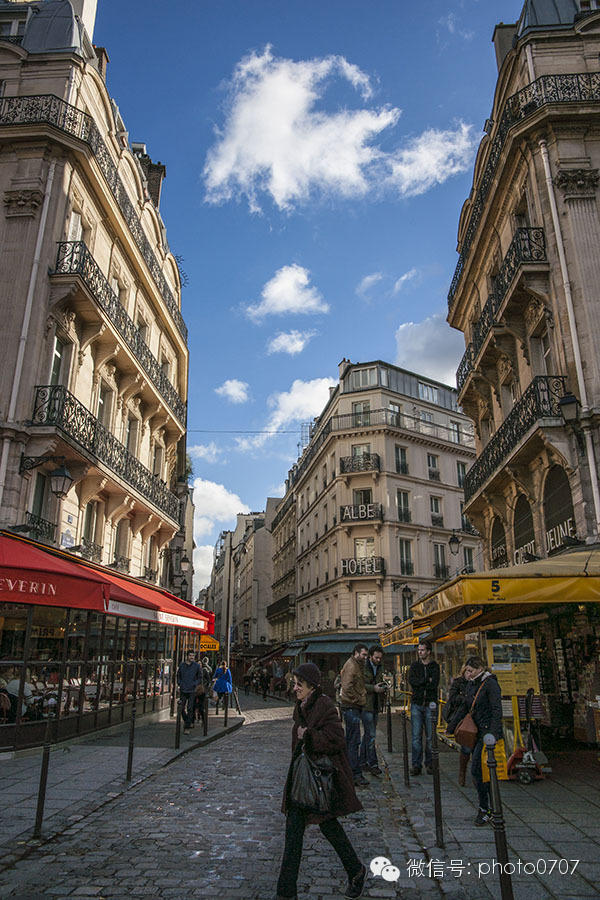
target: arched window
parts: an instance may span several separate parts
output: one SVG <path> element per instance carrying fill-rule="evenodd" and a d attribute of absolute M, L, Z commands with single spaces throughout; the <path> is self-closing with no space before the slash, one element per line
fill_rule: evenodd
<path fill-rule="evenodd" d="M 561 465 L 554 465 L 548 472 L 544 487 L 544 511 L 546 552 L 550 555 L 563 547 L 569 542 L 565 539 L 576 537 L 576 528 L 571 491 L 567 475 Z"/>
<path fill-rule="evenodd" d="M 524 494 L 520 494 L 515 505 L 513 529 L 514 533 L 514 562 L 518 564 L 529 561 L 530 556 L 536 556 L 535 538 L 532 512 L 530 504 Z"/>
<path fill-rule="evenodd" d="M 490 558 L 492 567 L 499 567 L 507 565 L 507 553 L 506 536 L 503 524 L 498 516 L 493 521 L 491 533 Z"/>

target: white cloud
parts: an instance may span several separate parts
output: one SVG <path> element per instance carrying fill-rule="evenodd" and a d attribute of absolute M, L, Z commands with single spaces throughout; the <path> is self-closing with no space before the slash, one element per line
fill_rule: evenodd
<path fill-rule="evenodd" d="M 418 323 L 408 322 L 401 324 L 396 332 L 397 353 L 396 364 L 401 367 L 437 380 L 452 386 L 456 383 L 456 369 L 464 351 L 464 339 L 461 334 L 447 324 L 442 314 L 435 314 Z"/>
<path fill-rule="evenodd" d="M 225 398 L 235 404 L 246 403 L 249 399 L 249 395 L 248 391 L 249 385 L 245 382 L 235 379 L 228 379 L 219 387 L 215 389 L 215 393 Z"/>
<path fill-rule="evenodd" d="M 252 211 L 260 211 L 259 195 L 266 193 L 280 210 L 290 210 L 316 194 L 355 198 L 392 190 L 403 196 L 418 194 L 469 166 L 475 149 L 469 126 L 460 125 L 456 131 L 430 131 L 413 139 L 405 150 L 389 152 L 377 145 L 376 140 L 381 133 L 397 125 L 402 110 L 390 106 L 325 109 L 321 103 L 332 81 L 344 82 L 352 86 L 366 102 L 373 96 L 368 75 L 342 57 L 336 56 L 297 61 L 275 57 L 269 45 L 260 53 L 253 53 L 243 58 L 236 67 L 230 85 L 230 95 L 224 123 L 207 155 L 204 171 L 207 201 L 217 203 L 245 197 Z M 434 178 L 429 162 L 431 141 L 437 136 L 440 147 L 435 155 L 439 170 Z M 412 158 L 415 154 L 427 157 L 423 164 Z M 466 140 L 470 151 L 462 148 Z"/>
<path fill-rule="evenodd" d="M 246 312 L 249 318 L 259 321 L 268 315 L 329 313 L 329 305 L 325 303 L 319 291 L 310 284 L 310 272 L 296 263 L 281 267 L 270 280 L 265 283 L 261 293 L 262 301 L 258 304 L 247 307 Z"/>
<path fill-rule="evenodd" d="M 198 545 L 201 539 L 210 534 L 217 525 L 224 523 L 233 524 L 238 513 L 246 513 L 250 511 L 249 507 L 241 501 L 238 495 L 229 491 L 224 485 L 199 478 L 195 478 L 193 483 L 194 489 L 194 539 Z"/>
<path fill-rule="evenodd" d="M 311 338 L 315 336 L 316 332 L 312 331 L 302 332 L 295 330 L 286 333 L 284 332 L 278 334 L 268 342 L 267 351 L 270 354 L 282 352 L 292 355 L 296 355 L 303 351 Z"/>
<path fill-rule="evenodd" d="M 396 294 L 400 292 L 405 284 L 416 277 L 419 271 L 415 268 L 413 268 L 408 271 L 399 277 L 396 281 L 393 288 L 393 293 Z"/>
<path fill-rule="evenodd" d="M 356 294 L 364 299 L 373 286 L 382 280 L 383 276 L 382 272 L 375 272 L 364 277 L 360 282 L 356 288 Z"/>
<path fill-rule="evenodd" d="M 390 160 L 391 171 L 387 180 L 389 184 L 394 186 L 402 196 L 412 196 L 424 193 L 436 184 L 441 184 L 451 176 L 463 172 L 469 167 L 473 157 L 474 146 L 473 127 L 460 122 L 456 130 L 444 130 L 429 129 L 413 139 L 403 148 L 397 151 Z"/>
<path fill-rule="evenodd" d="M 214 549 L 212 545 L 202 545 L 196 547 L 193 552 L 194 580 L 194 599 L 197 595 L 199 590 L 207 586 L 210 582 L 213 563 Z"/>
<path fill-rule="evenodd" d="M 268 400 L 268 404 L 273 410 L 265 426 L 265 432 L 269 432 L 276 433 L 291 423 L 311 420 L 320 413 L 325 406 L 329 398 L 329 387 L 337 384 L 336 380 L 329 378 L 319 378 L 306 382 L 298 379 L 294 381 L 289 391 L 274 393 Z M 243 450 L 256 449 L 264 445 L 271 435 L 266 433 L 250 438 L 237 438 L 238 449 Z"/>
<path fill-rule="evenodd" d="M 221 452 L 216 443 L 213 441 L 206 445 L 199 444 L 188 447 L 187 451 L 193 458 L 203 460 L 209 463 L 213 463 L 217 462 Z"/>
<path fill-rule="evenodd" d="M 473 39 L 475 33 L 471 30 L 465 30 L 460 28 L 456 16 L 454 12 L 449 12 L 447 16 L 443 17 L 438 20 L 438 24 L 446 28 L 451 35 L 457 35 L 468 41 Z"/>

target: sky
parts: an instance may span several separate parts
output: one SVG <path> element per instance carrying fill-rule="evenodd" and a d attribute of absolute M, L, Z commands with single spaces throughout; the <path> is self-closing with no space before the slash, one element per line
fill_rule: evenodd
<path fill-rule="evenodd" d="M 455 386 L 455 369 L 464 349 L 464 337 L 446 324 L 447 294 L 457 260 L 456 237 L 460 210 L 471 189 L 474 156 L 491 109 L 497 73 L 492 37 L 495 23 L 517 21 L 522 0 L 409 3 L 405 0 L 169 0 L 168 4 L 135 0 L 99 0 L 94 41 L 109 51 L 108 88 L 119 108 L 132 142 L 144 142 L 152 159 L 167 166 L 160 207 L 170 246 L 184 272 L 183 314 L 189 330 L 188 448 L 194 467 L 195 534 L 194 593 L 209 582 L 215 541 L 222 530 L 235 527 L 236 513 L 263 510 L 268 496 L 283 496 L 286 474 L 301 450 L 301 426 L 322 411 L 342 357 L 355 363 L 380 359 Z"/>

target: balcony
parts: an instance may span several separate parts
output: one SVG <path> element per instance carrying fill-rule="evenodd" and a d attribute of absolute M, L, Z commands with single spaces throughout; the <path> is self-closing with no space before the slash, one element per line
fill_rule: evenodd
<path fill-rule="evenodd" d="M 444 581 L 448 579 L 449 573 L 449 568 L 446 564 L 440 563 L 434 563 L 434 576 L 436 579 Z"/>
<path fill-rule="evenodd" d="M 521 440 L 539 420 L 551 418 L 562 420 L 559 404 L 559 399 L 566 394 L 566 378 L 562 376 L 536 376 L 520 398 L 515 404 L 507 417 L 490 440 L 476 461 L 465 476 L 465 503 L 470 500 L 511 455 Z"/>
<path fill-rule="evenodd" d="M 164 373 L 142 336 L 139 330 L 124 308 L 83 241 L 59 243 L 54 275 L 79 276 L 98 307 L 103 311 L 136 358 L 142 368 L 182 425 L 186 424 L 186 406 L 176 390 Z"/>
<path fill-rule="evenodd" d="M 440 473 L 439 469 L 435 468 L 428 468 L 428 474 L 429 480 L 435 481 L 439 482 L 441 480 Z"/>
<path fill-rule="evenodd" d="M 284 614 L 293 614 L 295 610 L 295 596 L 292 594 L 288 594 L 268 605 L 266 609 L 266 615 L 267 619 Z"/>
<path fill-rule="evenodd" d="M 69 442 L 94 457 L 130 485 L 142 496 L 175 522 L 179 523 L 179 500 L 161 479 L 154 475 L 135 457 L 130 454 L 122 443 L 101 424 L 96 417 L 65 388 L 58 386 L 37 386 L 31 425 L 35 427 L 55 427 L 66 437 Z"/>
<path fill-rule="evenodd" d="M 146 566 L 144 569 L 144 579 L 151 582 L 155 583 L 158 575 L 158 571 Z"/>
<path fill-rule="evenodd" d="M 348 473 L 371 471 L 380 471 L 380 458 L 378 454 L 363 454 L 359 455 L 340 458 L 340 474 Z"/>
<path fill-rule="evenodd" d="M 494 183 L 496 171 L 503 148 L 512 127 L 521 122 L 548 104 L 554 105 L 583 103 L 590 104 L 597 103 L 600 99 L 600 72 L 574 74 L 543 75 L 507 99 L 499 119 L 498 126 L 490 148 L 486 165 L 478 185 L 469 220 L 462 243 L 461 251 L 448 295 L 448 309 L 452 310 L 465 266 L 477 231 L 482 218 L 486 201 Z"/>
<path fill-rule="evenodd" d="M 28 528 L 29 535 L 35 538 L 46 542 L 53 543 L 55 538 L 56 525 L 33 513 L 27 512 L 26 514 L 25 523 Z"/>
<path fill-rule="evenodd" d="M 142 256 L 179 333 L 187 342 L 187 330 L 177 303 L 165 278 L 160 264 L 144 231 L 133 204 L 118 173 L 117 167 L 92 117 L 54 95 L 33 95 L 18 97 L 1 97 L 0 102 L 0 126 L 51 126 L 62 132 L 80 140 L 89 147 L 126 222 L 133 238 Z"/>
<path fill-rule="evenodd" d="M 383 558 L 377 557 L 370 557 L 366 558 L 350 558 L 341 560 L 341 577 L 370 576 L 383 576 L 385 573 L 385 563 Z"/>
<path fill-rule="evenodd" d="M 82 557 L 99 564 L 102 562 L 102 546 L 83 537 L 82 536 L 80 544 L 80 553 Z"/>
<path fill-rule="evenodd" d="M 467 518 L 463 516 L 461 519 L 461 531 L 468 534 L 478 537 L 480 536 L 478 530 L 471 524 Z"/>
<path fill-rule="evenodd" d="M 444 523 L 443 514 L 431 513 L 431 522 L 432 526 L 437 527 L 443 527 Z"/>
<path fill-rule="evenodd" d="M 515 233 L 494 283 L 494 289 L 487 299 L 480 317 L 473 330 L 473 338 L 466 350 L 457 370 L 457 387 L 460 394 L 468 377 L 472 373 L 481 350 L 494 325 L 498 324 L 497 316 L 509 289 L 520 266 L 530 263 L 547 262 L 545 238 L 544 230 L 540 228 L 518 228 Z"/>
<path fill-rule="evenodd" d="M 110 568 L 113 568 L 117 571 L 124 574 L 128 574 L 130 567 L 130 559 L 122 555 L 115 553 L 113 562 Z"/>
<path fill-rule="evenodd" d="M 409 523 L 411 522 L 411 510 L 407 508 L 400 507 L 398 511 L 398 519 L 400 522 Z"/>
<path fill-rule="evenodd" d="M 383 508 L 381 504 L 375 503 L 368 503 L 364 504 L 359 504 L 340 506 L 340 524 L 344 525 L 353 522 L 358 522 L 383 519 Z"/>

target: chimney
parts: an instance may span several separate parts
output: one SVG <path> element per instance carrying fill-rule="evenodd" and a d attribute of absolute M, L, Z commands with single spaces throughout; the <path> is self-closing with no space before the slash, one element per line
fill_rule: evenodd
<path fill-rule="evenodd" d="M 94 50 L 96 55 L 99 73 L 103 81 L 106 82 L 106 76 L 109 59 L 106 49 L 103 47 L 99 47 L 94 45 Z"/>
<path fill-rule="evenodd" d="M 161 162 L 153 163 L 146 151 L 146 145 L 141 143 L 132 143 L 131 146 L 132 151 L 139 161 L 147 181 L 148 191 L 151 199 L 156 209 L 159 211 L 162 182 L 166 174 L 166 168 Z"/>
<path fill-rule="evenodd" d="M 498 70 L 499 72 L 505 59 L 508 54 L 513 47 L 517 32 L 517 24 L 510 24 L 498 23 L 495 27 L 492 39 L 495 49 Z"/>
<path fill-rule="evenodd" d="M 339 376 L 340 381 L 342 380 L 349 367 L 352 365 L 349 359 L 343 358 L 341 362 L 338 364 Z"/>
<path fill-rule="evenodd" d="M 72 7 L 75 14 L 83 24 L 89 37 L 90 42 L 92 42 L 97 8 L 97 0 L 71 0 Z"/>

